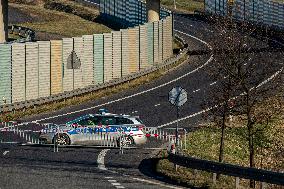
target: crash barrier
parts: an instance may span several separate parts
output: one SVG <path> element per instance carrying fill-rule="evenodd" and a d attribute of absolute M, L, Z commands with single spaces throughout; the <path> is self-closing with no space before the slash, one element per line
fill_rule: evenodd
<path fill-rule="evenodd" d="M 34 31 L 31 29 L 25 27 L 14 25 L 10 25 L 12 26 L 8 26 L 9 35 L 10 34 L 12 34 L 16 36 L 19 36 L 19 38 L 11 42 L 16 42 L 21 43 L 34 41 L 35 39 L 35 31 Z"/>
<path fill-rule="evenodd" d="M 41 41 L 24 43 L 0 44 L 0 77 L 1 81 L 0 86 L 0 111 L 10 111 L 14 109 L 19 109 L 79 95 L 133 79 L 155 70 L 163 63 L 168 64 L 170 56 L 172 58 L 172 38 L 173 34 L 172 25 L 172 16 L 169 12 L 170 15 L 157 22 L 148 23 L 130 28 L 103 34 L 85 35 L 81 37 L 65 38 L 61 40 Z M 125 7 L 134 2 L 138 2 L 138 0 L 125 0 L 121 6 Z M 105 4 L 108 8 L 113 9 L 114 4 Z M 109 15 L 105 11 L 103 15 Z"/>
<path fill-rule="evenodd" d="M 173 154 L 169 154 L 168 158 L 171 162 L 181 166 L 197 170 L 200 170 L 214 173 L 213 176 L 213 182 L 216 182 L 216 174 L 220 174 L 230 176 L 236 177 L 236 188 L 240 188 L 239 184 L 240 178 L 248 179 L 252 179 L 253 180 L 263 182 L 262 185 L 263 186 L 267 183 L 279 185 L 284 185 L 284 173 L 280 173 L 253 168 L 243 167 L 235 165 L 205 160 Z"/>
<path fill-rule="evenodd" d="M 232 16 L 234 20 L 241 21 L 250 22 L 254 24 L 260 25 L 264 25 L 278 29 L 283 30 L 284 28 L 284 2 L 277 1 L 273 0 L 251 0 L 247 1 L 241 0 L 232 0 L 230 5 L 230 1 L 218 0 L 205 0 L 205 12 L 210 14 L 214 14 L 220 16 L 228 16 L 230 11 L 229 7 L 232 6 Z"/>

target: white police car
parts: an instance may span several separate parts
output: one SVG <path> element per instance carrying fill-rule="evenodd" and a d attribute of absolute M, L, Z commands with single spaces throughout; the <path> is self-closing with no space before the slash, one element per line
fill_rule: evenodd
<path fill-rule="evenodd" d="M 61 126 L 54 125 L 48 128 L 42 130 L 39 137 L 43 143 L 54 143 L 55 139 L 59 145 L 81 144 L 79 145 L 99 145 L 105 142 L 116 141 L 118 146 L 121 144 L 121 137 L 122 135 L 126 145 L 137 145 L 146 144 L 147 138 L 144 132 L 145 125 L 142 122 L 137 116 L 124 115 L 120 115 L 108 113 L 104 111 L 97 114 L 88 114 L 80 117 L 74 120 L 68 122 L 64 125 L 59 125 Z"/>

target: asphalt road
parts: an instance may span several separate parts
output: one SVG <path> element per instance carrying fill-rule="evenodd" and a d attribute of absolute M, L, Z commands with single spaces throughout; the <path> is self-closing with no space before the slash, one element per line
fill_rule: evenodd
<path fill-rule="evenodd" d="M 210 75 L 215 72 L 212 58 L 210 53 L 203 51 L 209 47 L 203 42 L 210 43 L 219 39 L 222 48 L 222 37 L 214 26 L 206 22 L 190 17 L 176 16 L 175 29 L 183 32 L 182 36 L 185 38 L 192 52 L 203 52 L 190 56 L 189 60 L 174 70 L 164 75 L 158 79 L 145 85 L 123 91 L 113 95 L 76 106 L 65 108 L 61 110 L 26 118 L 21 121 L 37 121 L 41 123 L 47 122 L 60 123 L 64 123 L 77 117 L 89 113 L 94 113 L 101 107 L 107 108 L 110 112 L 132 114 L 140 116 L 147 126 L 158 126 L 166 124 L 170 127 L 175 125 L 168 124 L 176 120 L 176 114 L 175 109 L 168 101 L 168 92 L 175 86 L 180 86 L 186 89 L 189 95 L 189 101 L 180 110 L 180 117 L 189 117 L 181 122 L 181 126 L 188 128 L 199 125 L 204 120 L 201 113 L 206 107 L 203 106 L 204 102 L 211 101 L 213 91 L 218 87 L 218 81 L 214 80 Z M 60 153 L 54 153 L 52 148 L 25 147 L 12 145 L 0 145 L 0 188 L 113 188 L 120 186 L 126 188 L 166 188 L 172 186 L 155 180 L 159 178 L 152 173 L 147 160 L 155 155 L 155 151 L 150 149 L 137 149 L 127 150 L 124 155 L 120 155 L 117 150 L 111 150 L 106 153 L 104 161 L 106 170 L 100 169 L 98 165 L 97 160 L 101 153 L 101 149 L 85 148 L 68 148 L 60 149 Z M 283 57 L 280 52 L 269 53 L 270 57 L 268 57 L 266 52 L 253 53 L 252 60 L 260 64 L 254 77 L 258 79 L 252 79 L 252 85 L 274 73 L 281 68 L 281 63 L 283 63 Z M 249 38 L 249 44 L 258 49 L 265 49 L 272 48 L 270 43 L 253 38 Z M 276 62 L 280 63 L 265 70 L 264 76 L 262 67 Z M 162 144 L 152 140 L 149 147 L 158 147 Z M 112 102 L 117 99 L 121 100 Z"/>
<path fill-rule="evenodd" d="M 215 61 L 210 61 L 211 54 L 207 52 L 196 55 L 191 55 L 188 61 L 179 67 L 156 80 L 145 85 L 123 91 L 119 93 L 100 99 L 96 100 L 76 106 L 72 106 L 64 109 L 23 119 L 22 121 L 37 121 L 41 123 L 47 122 L 58 123 L 64 123 L 79 116 L 90 113 L 95 113 L 98 109 L 103 107 L 114 113 L 121 113 L 139 115 L 144 122 L 146 126 L 154 127 L 166 124 L 176 120 L 176 110 L 168 101 L 168 93 L 174 86 L 181 86 L 187 90 L 189 97 L 188 102 L 180 108 L 180 117 L 185 117 L 199 112 L 204 110 L 204 102 L 210 101 L 214 89 L 218 88 L 218 81 L 209 76 L 216 71 L 212 65 Z M 203 51 L 208 48 L 201 40 L 209 43 L 218 40 L 222 41 L 222 36 L 219 36 L 219 31 L 214 27 L 206 22 L 189 17 L 176 16 L 175 29 L 184 33 L 185 35 L 181 34 L 188 42 L 191 51 Z M 269 57 L 267 57 L 268 53 L 263 52 L 253 54 L 251 60 L 259 64 L 256 68 L 256 75 L 252 76 L 252 85 L 258 85 L 260 81 L 265 80 L 282 67 L 283 61 L 283 57 L 282 52 L 269 53 Z M 200 115 L 191 117 L 182 121 L 182 127 L 190 127 L 193 125 L 198 125 L 202 120 Z M 253 47 L 261 49 L 270 48 L 270 44 L 254 38 L 250 38 L 248 45 L 253 45 Z M 189 34 L 201 39 L 197 40 L 187 34 Z M 272 65 L 267 69 L 262 69 L 268 65 Z M 121 101 L 111 102 L 120 98 Z"/>

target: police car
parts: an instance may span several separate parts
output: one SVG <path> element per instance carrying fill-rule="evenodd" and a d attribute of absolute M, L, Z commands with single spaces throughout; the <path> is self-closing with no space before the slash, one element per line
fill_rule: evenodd
<path fill-rule="evenodd" d="M 145 126 L 138 116 L 122 115 L 112 114 L 105 111 L 100 111 L 96 114 L 88 114 L 80 117 L 74 120 L 70 121 L 63 125 L 53 125 L 48 128 L 42 130 L 40 134 L 39 139 L 44 143 L 54 143 L 54 141 L 60 145 L 71 145 L 75 144 L 84 145 L 97 145 L 102 144 L 102 141 L 111 141 L 116 140 L 118 146 L 121 145 L 121 137 L 122 135 L 126 146 L 127 145 L 139 145 L 147 143 L 147 138 L 144 131 Z"/>

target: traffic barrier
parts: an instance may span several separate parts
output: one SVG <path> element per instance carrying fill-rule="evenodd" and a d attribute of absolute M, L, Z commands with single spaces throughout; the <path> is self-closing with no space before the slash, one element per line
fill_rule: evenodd
<path fill-rule="evenodd" d="M 236 177 L 237 182 L 236 188 L 239 188 L 239 178 L 251 179 L 257 181 L 263 182 L 280 185 L 284 185 L 284 173 L 279 173 L 271 171 L 269 171 L 261 169 L 245 167 L 229 164 L 216 162 L 189 157 L 178 155 L 171 153 L 168 157 L 171 162 L 181 166 L 197 170 L 200 170 L 225 175 Z"/>

